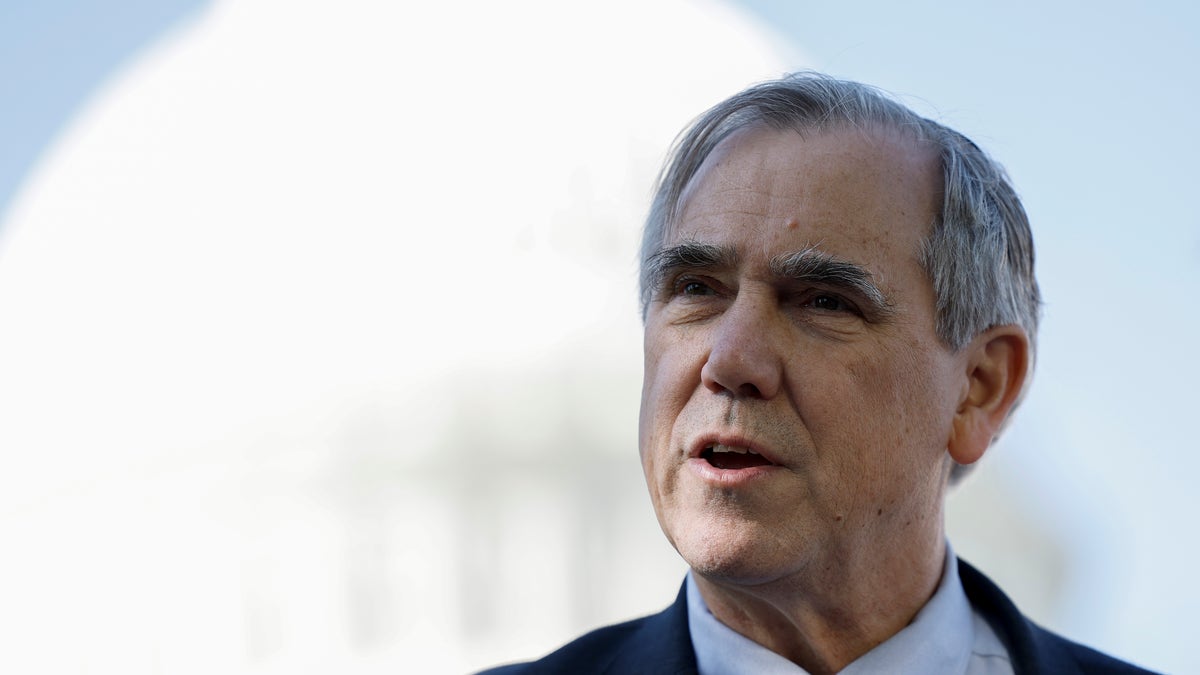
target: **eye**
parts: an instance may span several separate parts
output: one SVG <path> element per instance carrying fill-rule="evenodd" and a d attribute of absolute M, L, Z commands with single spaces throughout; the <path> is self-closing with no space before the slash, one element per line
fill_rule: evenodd
<path fill-rule="evenodd" d="M 830 295 L 817 295 L 812 299 L 810 304 L 817 309 L 834 312 L 843 311 L 849 309 L 848 305 L 838 297 Z"/>
<path fill-rule="evenodd" d="M 815 291 L 810 294 L 801 302 L 801 306 L 813 311 L 823 314 L 848 316 L 861 314 L 857 305 L 838 294 L 822 291 Z"/>
<path fill-rule="evenodd" d="M 677 293 L 686 296 L 702 296 L 715 294 L 714 289 L 702 282 L 692 279 L 682 279 L 676 284 Z"/>

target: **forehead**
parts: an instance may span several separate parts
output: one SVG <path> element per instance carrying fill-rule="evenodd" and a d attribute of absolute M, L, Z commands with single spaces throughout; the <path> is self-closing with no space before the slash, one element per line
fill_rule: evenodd
<path fill-rule="evenodd" d="M 932 146 L 898 131 L 837 128 L 802 133 L 752 127 L 735 133 L 720 143 L 707 158 L 682 195 L 679 214 L 666 236 L 665 246 L 690 239 L 735 247 L 742 258 L 767 257 L 812 246 L 880 270 L 906 261 L 915 264 L 922 242 L 928 235 L 941 207 L 941 178 L 937 153 Z"/>

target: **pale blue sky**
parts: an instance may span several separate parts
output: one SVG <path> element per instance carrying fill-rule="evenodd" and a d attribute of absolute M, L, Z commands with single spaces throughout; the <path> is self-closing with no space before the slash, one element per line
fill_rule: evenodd
<path fill-rule="evenodd" d="M 1035 386 L 1004 448 L 1006 466 L 1028 482 L 1032 507 L 1061 514 L 1102 557 L 1096 578 L 1106 583 L 1130 579 L 1123 609 L 1134 617 L 1118 625 L 1092 618 L 1098 634 L 1144 624 L 1137 653 L 1163 655 L 1154 667 L 1200 669 L 1184 642 L 1200 605 L 1189 562 L 1199 555 L 1190 524 L 1200 509 L 1193 483 L 1200 470 L 1192 419 L 1200 399 L 1192 388 L 1200 379 L 1200 321 L 1195 312 L 1200 291 L 1200 208 L 1194 195 L 1199 178 L 1200 135 L 1195 121 L 1200 92 L 1200 8 L 1191 3 L 808 3 L 744 0 L 739 4 L 753 11 L 811 61 L 797 64 L 878 85 L 973 137 L 1008 167 L 1031 215 L 1038 249 L 1038 271 L 1046 304 Z M 0 229 L 16 191 L 47 147 L 104 80 L 167 30 L 209 3 L 202 0 L 54 0 L 0 3 L 0 206 Z"/>
<path fill-rule="evenodd" d="M 1200 327 L 1194 310 L 1200 285 L 1200 208 L 1193 194 L 1199 178 L 1200 130 L 1195 120 L 1200 87 L 1200 9 L 1189 3 L 876 3 L 869 9 L 846 3 L 797 3 L 750 0 L 744 3 L 800 46 L 818 69 L 873 83 L 898 94 L 975 138 L 1008 167 L 1031 215 L 1038 249 L 1038 272 L 1046 302 L 1034 407 L 1088 417 L 1098 429 L 1111 425 L 1139 442 L 1124 459 L 1133 465 L 1150 458 L 1184 482 L 1200 468 L 1189 421 L 1198 400 L 1191 386 L 1200 374 Z M 1061 447 L 1055 450 L 1087 457 L 1091 448 Z M 1112 478 L 1126 476 L 1130 467 L 1121 465 Z"/>
<path fill-rule="evenodd" d="M 1119 588 L 1129 618 L 1113 623 L 1114 608 L 1079 606 L 1079 622 L 1111 637 L 1098 641 L 1115 650 L 1122 639 L 1151 666 L 1184 672 L 1200 667 L 1177 626 L 1194 626 L 1200 598 L 1190 567 L 1199 554 L 1191 523 L 1200 510 L 1195 483 L 1200 467 L 1193 421 L 1198 402 L 1200 326 L 1200 208 L 1194 195 L 1200 179 L 1200 126 L 1195 122 L 1200 90 L 1200 7 L 1186 2 L 850 3 L 796 3 L 777 0 L 743 1 L 803 51 L 817 69 L 869 82 L 904 96 L 922 110 L 969 134 L 1007 166 L 1031 216 L 1037 248 L 1037 269 L 1045 301 L 1038 367 L 1030 397 L 1001 449 L 1007 469 L 1029 483 L 1028 501 L 1049 520 L 1065 521 L 1097 560 L 1091 582 Z"/>
<path fill-rule="evenodd" d="M 204 6 L 207 0 L 53 0 L 39 1 L 20 0 L 0 3 L 0 102 L 0 181 L 0 225 L 14 192 L 40 154 L 103 81 L 177 21 Z"/>

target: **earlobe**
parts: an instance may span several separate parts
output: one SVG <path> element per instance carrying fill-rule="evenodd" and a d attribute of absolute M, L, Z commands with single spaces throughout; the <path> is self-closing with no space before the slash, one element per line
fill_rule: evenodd
<path fill-rule="evenodd" d="M 1019 399 L 1028 374 L 1030 362 L 1030 344 L 1024 330 L 1017 325 L 1005 325 L 992 328 L 977 336 L 967 347 L 967 382 L 966 393 L 955 414 L 952 435 L 948 447 L 951 457 L 960 464 L 971 464 L 980 459 L 1002 427 L 1006 418 Z"/>

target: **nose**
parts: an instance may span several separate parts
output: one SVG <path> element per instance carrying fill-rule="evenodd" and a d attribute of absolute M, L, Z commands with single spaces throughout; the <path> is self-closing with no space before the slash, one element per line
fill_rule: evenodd
<path fill-rule="evenodd" d="M 763 298 L 739 298 L 717 320 L 713 328 L 709 353 L 701 371 L 701 379 L 704 386 L 714 393 L 725 393 L 740 398 L 772 399 L 781 389 L 783 376 L 783 361 L 778 346 L 773 314 L 773 304 Z"/>

